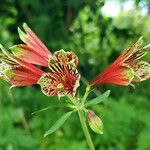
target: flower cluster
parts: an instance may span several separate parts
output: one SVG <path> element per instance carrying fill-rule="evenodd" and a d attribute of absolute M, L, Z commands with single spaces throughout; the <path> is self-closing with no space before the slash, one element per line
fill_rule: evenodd
<path fill-rule="evenodd" d="M 25 23 L 23 26 L 25 31 L 24 33 L 19 27 L 18 29 L 19 35 L 21 39 L 25 44 L 21 44 L 10 47 L 11 53 L 7 50 L 1 45 L 0 47 L 3 53 L 1 54 L 0 55 L 0 62 L 1 60 L 0 69 L 0 77 L 9 82 L 14 86 L 24 86 L 36 84 L 39 83 L 44 94 L 48 96 L 52 96 L 70 94 L 75 97 L 77 87 L 79 86 L 80 75 L 77 70 L 78 63 L 78 59 L 76 55 L 72 52 L 66 52 L 63 50 L 58 51 L 53 54 L 47 48 L 35 34 Z M 43 66 L 49 68 L 49 73 L 46 73 L 42 70 L 37 67 L 37 65 Z"/>
<path fill-rule="evenodd" d="M 2 52 L 0 55 L 0 77 L 9 82 L 14 86 L 23 86 L 36 84 L 40 84 L 43 93 L 48 96 L 57 96 L 55 95 L 63 96 L 67 94 L 71 94 L 72 96 L 76 96 L 76 91 L 79 86 L 80 75 L 77 70 L 78 64 L 78 59 L 76 55 L 72 52 L 66 52 L 63 50 L 56 51 L 53 55 L 30 28 L 25 24 L 23 26 L 24 30 L 23 32 L 19 27 L 18 29 L 19 35 L 24 44 L 20 44 L 10 47 L 11 52 L 7 50 L 1 45 L 0 46 Z M 91 84 L 93 88 L 99 85 L 111 83 L 109 84 L 116 84 L 126 86 L 134 82 L 140 82 L 150 78 L 150 64 L 140 59 L 147 54 L 150 44 L 142 48 L 143 41 L 141 37 L 136 43 L 131 46 L 122 54 L 106 69 L 91 81 Z M 43 66 L 49 68 L 49 72 L 47 73 L 37 67 L 37 65 Z"/>
<path fill-rule="evenodd" d="M 10 51 L 5 49 L 1 44 L 0 48 L 2 51 L 0 54 L 0 77 L 10 83 L 12 87 L 17 86 L 24 86 L 36 84 L 39 84 L 43 93 L 48 96 L 62 96 L 67 95 L 70 100 L 70 104 L 65 106 L 74 109 L 61 116 L 51 128 L 46 132 L 44 136 L 51 134 L 59 128 L 73 112 L 78 112 L 79 118 L 90 149 L 94 150 L 94 146 L 91 139 L 88 129 L 86 125 L 86 118 L 88 122 L 91 129 L 95 132 L 99 134 L 103 134 L 103 124 L 101 119 L 92 111 L 87 107 L 98 104 L 104 100 L 108 97 L 109 93 L 108 91 L 101 95 L 87 102 L 86 101 L 88 96 L 92 89 L 99 85 L 106 84 L 115 84 L 119 85 L 126 86 L 134 82 L 140 82 L 150 78 L 150 64 L 140 59 L 145 56 L 150 48 L 150 44 L 146 46 L 142 46 L 143 41 L 141 37 L 136 43 L 131 46 L 113 62 L 110 66 L 97 76 L 87 85 L 86 90 L 82 98 L 76 96 L 78 86 L 79 88 L 80 74 L 77 69 L 78 65 L 78 57 L 72 52 L 68 51 L 66 52 L 62 49 L 52 54 L 48 49 L 28 26 L 25 23 L 23 26 L 24 30 L 23 32 L 19 27 L 18 29 L 19 35 L 24 44 L 20 44 L 10 47 Z M 49 72 L 46 72 L 40 69 L 39 66 L 47 68 Z"/>

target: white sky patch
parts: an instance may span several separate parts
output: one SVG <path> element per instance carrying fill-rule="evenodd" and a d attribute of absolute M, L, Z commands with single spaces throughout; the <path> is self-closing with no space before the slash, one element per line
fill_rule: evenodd
<path fill-rule="evenodd" d="M 135 4 L 133 0 L 128 0 L 130 1 L 126 1 L 123 6 L 123 10 L 128 12 L 129 11 L 135 9 Z"/>
<path fill-rule="evenodd" d="M 108 0 L 102 8 L 102 13 L 107 16 L 113 17 L 118 16 L 121 10 L 120 4 L 117 2 L 113 0 L 109 1 Z"/>
<path fill-rule="evenodd" d="M 115 17 L 119 15 L 122 10 L 127 12 L 132 10 L 136 9 L 135 2 L 132 0 L 128 0 L 122 3 L 119 2 L 115 0 L 106 0 L 106 1 L 103 7 L 102 8 L 102 13 L 107 16 L 110 17 Z M 148 12 L 148 8 L 144 7 L 145 3 L 140 2 L 141 11 L 141 15 L 145 16 L 145 14 L 146 16 Z"/>

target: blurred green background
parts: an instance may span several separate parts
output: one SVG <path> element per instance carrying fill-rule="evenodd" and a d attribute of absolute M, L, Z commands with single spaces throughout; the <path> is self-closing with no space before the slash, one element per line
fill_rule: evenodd
<path fill-rule="evenodd" d="M 144 36 L 144 44 L 148 44 L 150 33 L 150 0 L 105 0 L 18 0 L 0 0 L 0 43 L 7 47 L 21 42 L 18 36 L 17 27 L 22 27 L 23 21 L 29 25 L 52 52 L 61 49 L 74 51 L 79 56 L 79 70 L 86 79 L 90 80 L 109 65 L 125 49 L 132 43 L 136 41 L 140 36 Z M 57 97 L 47 97 L 41 93 L 39 86 L 34 86 L 16 88 L 9 90 L 10 85 L 0 79 L 0 150 L 86 150 L 88 149 L 77 115 L 73 114 L 71 118 L 66 122 L 62 128 L 55 133 L 43 139 L 44 132 L 47 131 L 54 121 L 67 111 L 65 108 L 57 108 L 49 110 L 33 115 L 31 113 L 40 109 L 59 103 L 64 103 L 64 99 L 58 100 Z M 90 131 L 96 148 L 96 150 L 150 150 L 150 86 L 149 88 L 150 80 L 136 85 L 135 91 L 132 87 L 124 87 L 113 85 L 104 85 L 97 89 L 101 94 L 106 90 L 111 89 L 111 96 L 102 104 L 91 108 L 102 118 L 104 125 L 104 135 L 98 135 Z M 81 93 L 84 92 L 84 87 L 83 82 L 80 88 Z M 149 61 L 150 56 L 149 54 L 144 58 Z M 92 93 L 91 98 L 96 96 Z"/>

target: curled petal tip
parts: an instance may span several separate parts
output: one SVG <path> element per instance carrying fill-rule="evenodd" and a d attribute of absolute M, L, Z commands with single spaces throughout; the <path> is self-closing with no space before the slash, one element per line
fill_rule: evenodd
<path fill-rule="evenodd" d="M 133 84 L 128 84 L 134 89 L 135 91 L 135 85 Z"/>
<path fill-rule="evenodd" d="M 9 89 L 12 90 L 12 88 L 16 87 L 16 85 L 12 85 L 12 87 L 11 85 Z"/>

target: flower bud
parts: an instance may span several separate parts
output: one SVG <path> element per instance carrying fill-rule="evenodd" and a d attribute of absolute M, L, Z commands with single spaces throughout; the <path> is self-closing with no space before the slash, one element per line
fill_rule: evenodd
<path fill-rule="evenodd" d="M 99 134 L 103 134 L 103 124 L 101 119 L 92 111 L 88 111 L 87 113 L 87 117 L 90 128 L 95 132 Z"/>

